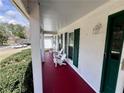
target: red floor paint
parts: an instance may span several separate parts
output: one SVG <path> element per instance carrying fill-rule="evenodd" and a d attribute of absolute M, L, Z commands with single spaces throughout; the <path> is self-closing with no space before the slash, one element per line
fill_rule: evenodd
<path fill-rule="evenodd" d="M 55 68 L 52 58 L 51 54 L 47 53 L 46 54 L 45 59 L 45 63 L 43 65 L 43 93 L 95 93 L 93 89 L 77 74 L 69 65 L 63 66 L 59 66 L 56 68 Z"/>

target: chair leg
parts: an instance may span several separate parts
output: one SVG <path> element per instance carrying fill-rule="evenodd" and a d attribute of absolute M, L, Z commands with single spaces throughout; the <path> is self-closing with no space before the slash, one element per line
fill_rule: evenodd
<path fill-rule="evenodd" d="M 59 63 L 60 66 L 65 65 L 67 64 L 65 63 Z"/>
<path fill-rule="evenodd" d="M 66 63 L 62 63 L 62 65 L 66 65 Z"/>
<path fill-rule="evenodd" d="M 55 67 L 57 67 L 57 63 L 55 63 Z"/>

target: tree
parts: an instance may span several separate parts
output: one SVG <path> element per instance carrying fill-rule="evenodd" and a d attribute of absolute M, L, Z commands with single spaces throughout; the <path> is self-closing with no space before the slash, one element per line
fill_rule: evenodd
<path fill-rule="evenodd" d="M 8 37 L 5 35 L 6 34 L 1 31 L 0 32 L 0 45 L 5 45 L 3 44 L 7 43 Z"/>
<path fill-rule="evenodd" d="M 14 35 L 19 37 L 20 38 L 25 39 L 25 35 L 24 31 L 17 31 L 19 32 L 14 32 Z"/>
<path fill-rule="evenodd" d="M 16 37 L 17 35 L 17 37 L 25 39 L 26 38 L 24 30 L 25 30 L 25 27 L 22 26 L 18 24 L 15 25 L 11 24 L 10 23 L 9 28 Z"/>
<path fill-rule="evenodd" d="M 26 38 L 25 29 L 25 27 L 18 24 L 12 24 L 4 23 L 0 23 L 0 45 L 2 45 L 6 43 L 7 43 L 8 37 L 14 36 L 24 39 Z M 11 33 L 10 34 L 10 32 L 11 32 Z"/>

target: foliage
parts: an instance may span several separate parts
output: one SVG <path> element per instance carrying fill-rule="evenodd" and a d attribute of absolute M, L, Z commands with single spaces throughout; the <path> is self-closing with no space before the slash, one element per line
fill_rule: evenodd
<path fill-rule="evenodd" d="M 20 32 L 13 32 L 14 35 L 19 37 L 20 38 L 25 39 L 26 37 L 25 38 L 25 33 L 22 31 L 18 31 Z"/>
<path fill-rule="evenodd" d="M 4 32 L 0 31 L 0 45 L 5 45 L 3 44 L 7 43 L 8 38 Z"/>
<path fill-rule="evenodd" d="M 9 25 L 8 26 L 10 32 L 11 30 L 13 34 L 18 37 L 25 39 L 26 35 L 25 37 L 25 31 L 24 33 L 25 27 L 22 26 L 17 24 L 15 25 L 11 24 Z"/>
<path fill-rule="evenodd" d="M 31 53 L 30 49 L 26 49 L 28 50 L 22 50 L 24 51 L 15 54 L 5 59 L 0 62 L 0 93 L 33 93 L 33 82 L 32 73 L 31 58 Z"/>
<path fill-rule="evenodd" d="M 10 31 L 14 36 L 18 36 L 17 37 L 25 39 L 26 38 L 25 31 L 25 27 L 18 24 L 10 24 L 4 23 L 0 23 L 0 31 L 5 32 L 7 35 L 8 33 L 8 37 L 10 35 Z"/>

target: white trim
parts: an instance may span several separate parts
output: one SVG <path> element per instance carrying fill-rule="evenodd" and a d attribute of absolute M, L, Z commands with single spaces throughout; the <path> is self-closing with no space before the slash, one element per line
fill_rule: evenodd
<path fill-rule="evenodd" d="M 83 76 L 73 64 L 73 61 L 72 60 L 68 58 L 67 60 L 69 60 L 67 62 L 70 66 L 73 70 L 74 69 L 77 74 L 90 86 L 96 93 L 101 93 L 95 89 L 87 80 L 87 78 L 86 80 Z"/>
<path fill-rule="evenodd" d="M 21 0 L 11 0 L 12 4 L 19 10 L 22 15 L 25 15 L 23 16 L 29 19 L 30 19 L 30 17 L 24 5 Z"/>

